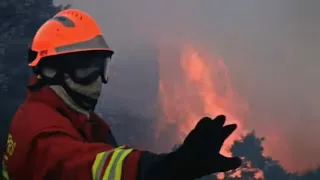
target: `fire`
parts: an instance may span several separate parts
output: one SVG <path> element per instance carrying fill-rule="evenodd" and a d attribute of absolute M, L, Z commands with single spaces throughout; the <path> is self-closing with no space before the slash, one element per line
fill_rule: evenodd
<path fill-rule="evenodd" d="M 242 135 L 245 131 L 243 126 L 244 122 L 244 116 L 247 110 L 247 105 L 239 97 L 232 86 L 228 70 L 222 59 L 208 54 L 201 54 L 193 45 L 187 45 L 182 48 L 181 52 L 175 55 L 171 52 L 162 49 L 160 53 L 160 58 L 159 62 L 160 70 L 160 77 L 159 92 L 161 104 L 163 111 L 163 117 L 159 126 L 159 130 L 158 135 L 168 131 L 168 127 L 175 127 L 175 132 L 169 132 L 174 134 L 170 143 L 176 143 L 181 142 L 190 131 L 196 124 L 201 117 L 208 116 L 213 117 L 223 113 L 227 118 L 227 124 L 235 123 L 239 126 L 234 134 L 228 138 L 221 152 L 223 154 L 227 156 L 231 155 L 228 149 L 232 143 Z"/>
<path fill-rule="evenodd" d="M 200 118 L 207 116 L 213 117 L 223 113 L 227 118 L 227 124 L 236 123 L 238 128 L 232 136 L 228 138 L 221 151 L 222 155 L 230 156 L 231 154 L 229 147 L 243 135 L 247 134 L 245 127 L 246 124 L 245 119 L 249 115 L 248 106 L 244 100 L 240 98 L 232 84 L 230 77 L 229 71 L 222 58 L 211 54 L 204 51 L 196 46 L 186 45 L 181 48 L 179 54 L 166 49 L 160 49 L 159 68 L 159 97 L 162 110 L 163 110 L 157 131 L 158 138 L 163 138 L 164 141 L 158 141 L 166 144 L 156 144 L 160 147 L 166 146 L 166 148 L 171 147 L 175 144 L 181 143 L 186 136 L 194 127 Z M 286 170 L 296 170 L 300 166 L 301 170 L 305 170 L 306 166 L 317 166 L 307 160 L 314 158 L 313 154 L 309 153 L 310 156 L 304 154 L 299 163 L 295 162 L 299 157 L 288 156 L 288 148 L 275 148 L 287 143 L 281 136 L 280 131 L 272 127 L 272 131 L 267 132 L 267 143 L 264 143 L 264 155 L 275 157 L 278 159 Z M 262 171 L 254 167 L 247 166 L 241 168 L 232 174 L 219 173 L 217 179 L 223 179 L 228 176 L 233 177 L 237 177 L 246 172 L 254 172 L 256 179 L 263 179 L 264 175 Z"/>
<path fill-rule="evenodd" d="M 252 166 L 252 162 L 244 159 L 245 161 L 244 160 L 245 164 L 244 167 L 241 168 L 236 170 L 236 171 L 228 176 L 229 177 L 238 178 L 242 177 L 242 174 L 245 173 L 251 172 L 254 173 L 254 177 L 253 175 L 254 180 L 264 180 L 264 176 L 263 171 L 259 169 Z"/>

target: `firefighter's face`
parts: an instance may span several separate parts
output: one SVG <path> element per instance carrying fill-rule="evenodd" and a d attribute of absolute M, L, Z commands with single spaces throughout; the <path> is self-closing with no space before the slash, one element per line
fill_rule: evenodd
<path fill-rule="evenodd" d="M 83 95 L 97 100 L 99 98 L 101 91 L 103 82 L 100 80 L 100 77 L 96 78 L 96 80 L 95 80 L 89 84 L 84 85 L 82 84 L 77 83 L 66 74 L 65 77 L 65 81 L 66 83 L 72 90 L 77 92 Z"/>

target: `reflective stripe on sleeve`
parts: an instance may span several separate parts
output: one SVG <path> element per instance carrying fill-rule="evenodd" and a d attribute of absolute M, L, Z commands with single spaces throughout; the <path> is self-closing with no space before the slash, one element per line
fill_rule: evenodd
<path fill-rule="evenodd" d="M 101 178 L 103 166 L 104 166 L 105 162 L 110 154 L 115 150 L 114 149 L 104 152 L 98 153 L 96 157 L 92 168 L 92 172 L 93 180 L 100 180 Z"/>
<path fill-rule="evenodd" d="M 2 171 L 2 175 L 4 179 L 5 180 L 9 180 L 9 176 L 7 171 L 3 170 Z"/>
<path fill-rule="evenodd" d="M 4 161 L 3 160 L 2 167 L 2 178 L 5 180 L 10 180 L 7 168 L 7 166 L 4 162 L 6 161 L 8 161 L 8 156 L 6 155 L 4 155 Z"/>
<path fill-rule="evenodd" d="M 124 149 L 116 149 L 112 156 L 112 157 L 108 166 L 106 170 L 102 179 L 105 180 L 121 180 L 122 170 L 122 168 L 123 162 L 128 155 L 132 152 L 132 149 L 122 150 Z"/>
<path fill-rule="evenodd" d="M 123 146 L 103 152 L 97 154 L 94 162 L 92 168 L 92 172 L 93 180 L 102 180 L 100 179 L 107 180 L 121 180 L 123 162 L 128 155 L 132 152 L 132 149 L 121 149 L 125 146 Z M 106 161 L 111 154 L 112 154 L 112 156 L 106 168 L 104 168 L 105 166 Z"/>

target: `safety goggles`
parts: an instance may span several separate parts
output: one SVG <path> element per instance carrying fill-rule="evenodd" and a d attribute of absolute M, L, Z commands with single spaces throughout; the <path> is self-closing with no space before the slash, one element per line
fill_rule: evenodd
<path fill-rule="evenodd" d="M 109 76 L 110 71 L 111 57 L 109 56 L 107 57 L 91 57 L 88 59 L 80 58 L 83 60 L 77 60 L 69 61 L 70 63 L 66 69 L 66 72 L 74 82 L 81 84 L 89 84 L 95 81 L 100 77 L 103 83 L 107 83 Z"/>

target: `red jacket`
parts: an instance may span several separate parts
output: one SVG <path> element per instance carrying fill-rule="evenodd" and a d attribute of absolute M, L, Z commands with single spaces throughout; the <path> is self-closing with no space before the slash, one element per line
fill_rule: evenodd
<path fill-rule="evenodd" d="M 141 153 L 140 151 L 126 148 L 118 148 L 107 124 L 93 112 L 90 119 L 85 116 L 70 109 L 50 88 L 44 87 L 40 91 L 34 92 L 28 92 L 27 100 L 20 106 L 14 117 L 10 128 L 10 132 L 4 158 L 4 174 L 11 180 L 40 180 L 44 179 L 49 180 L 53 179 L 56 180 L 88 180 L 95 179 L 136 180 L 138 163 Z"/>

